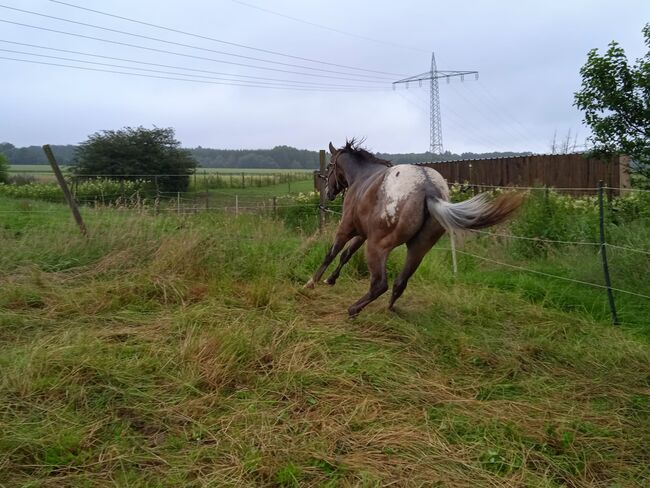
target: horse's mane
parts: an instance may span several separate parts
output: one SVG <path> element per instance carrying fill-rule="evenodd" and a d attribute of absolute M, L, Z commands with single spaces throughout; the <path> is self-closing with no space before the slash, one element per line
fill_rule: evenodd
<path fill-rule="evenodd" d="M 377 157 L 361 146 L 364 141 L 357 141 L 354 137 L 350 140 L 346 140 L 346 144 L 341 150 L 341 152 L 345 152 L 358 158 L 364 161 L 376 164 L 380 164 L 389 167 L 393 166 L 391 162 Z"/>

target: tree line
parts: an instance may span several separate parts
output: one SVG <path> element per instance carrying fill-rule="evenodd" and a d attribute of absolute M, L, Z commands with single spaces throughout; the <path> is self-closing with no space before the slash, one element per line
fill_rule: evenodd
<path fill-rule="evenodd" d="M 299 149 L 289 146 L 283 145 L 269 149 L 241 150 L 204 148 L 204 147 L 189 148 L 188 151 L 201 167 L 214 168 L 245 168 L 268 169 L 316 169 L 319 165 L 319 155 L 318 151 Z M 527 155 L 533 153 L 509 152 L 498 152 L 476 153 L 466 152 L 458 154 L 450 152 L 439 155 L 425 153 L 378 153 L 378 157 L 389 160 L 397 164 L 437 161 L 442 161 Z M 11 165 L 41 164 L 49 164 L 40 146 L 17 147 L 7 142 L 0 144 L 0 154 L 4 154 Z M 73 163 L 78 145 L 51 145 L 54 154 L 61 165 L 69 165 Z"/>

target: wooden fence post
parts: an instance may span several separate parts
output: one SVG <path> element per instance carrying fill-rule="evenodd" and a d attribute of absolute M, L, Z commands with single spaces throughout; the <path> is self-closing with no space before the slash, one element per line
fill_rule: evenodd
<path fill-rule="evenodd" d="M 43 149 L 59 184 L 64 194 L 66 200 L 71 210 L 73 216 L 82 233 L 86 238 L 88 235 L 87 229 L 84 223 L 76 203 L 72 195 L 54 156 L 50 146 L 46 144 Z"/>
<path fill-rule="evenodd" d="M 319 161 L 320 177 L 321 175 L 319 189 L 320 187 L 319 210 L 319 229 L 322 233 L 325 223 L 325 212 L 326 196 L 325 192 L 326 186 L 324 183 L 326 175 L 326 155 L 325 150 L 319 150 Z"/>
<path fill-rule="evenodd" d="M 238 195 L 235 195 L 235 213 L 237 217 L 239 213 L 239 202 Z"/>
<path fill-rule="evenodd" d="M 602 260 L 605 283 L 606 286 L 612 321 L 615 326 L 619 324 L 613 293 L 611 287 L 611 281 L 609 273 L 606 248 L 604 225 L 604 210 L 603 195 L 604 183 L 601 179 L 598 188 L 599 218 L 600 240 L 600 249 Z"/>

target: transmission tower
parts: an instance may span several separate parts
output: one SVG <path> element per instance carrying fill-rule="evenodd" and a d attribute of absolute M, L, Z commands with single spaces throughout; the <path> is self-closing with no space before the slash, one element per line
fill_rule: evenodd
<path fill-rule="evenodd" d="M 405 84 L 407 89 L 410 83 L 417 82 L 421 87 L 424 80 L 429 80 L 430 84 L 430 152 L 433 154 L 442 154 L 443 151 L 440 103 L 439 96 L 439 79 L 445 78 L 449 84 L 450 78 L 460 76 L 462 82 L 465 76 L 473 74 L 478 80 L 478 71 L 442 71 L 437 69 L 435 57 L 435 53 L 432 51 L 431 60 L 431 66 L 429 71 L 393 82 L 393 90 L 399 84 Z"/>

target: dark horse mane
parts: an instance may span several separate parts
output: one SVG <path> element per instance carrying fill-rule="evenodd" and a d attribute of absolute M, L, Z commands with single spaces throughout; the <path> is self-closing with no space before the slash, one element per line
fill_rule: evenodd
<path fill-rule="evenodd" d="M 393 166 L 391 162 L 377 157 L 361 146 L 364 140 L 358 141 L 353 137 L 350 141 L 346 140 L 346 144 L 341 150 L 341 152 L 345 152 L 360 159 L 365 162 L 368 162 L 376 164 L 380 164 L 389 167 Z"/>

